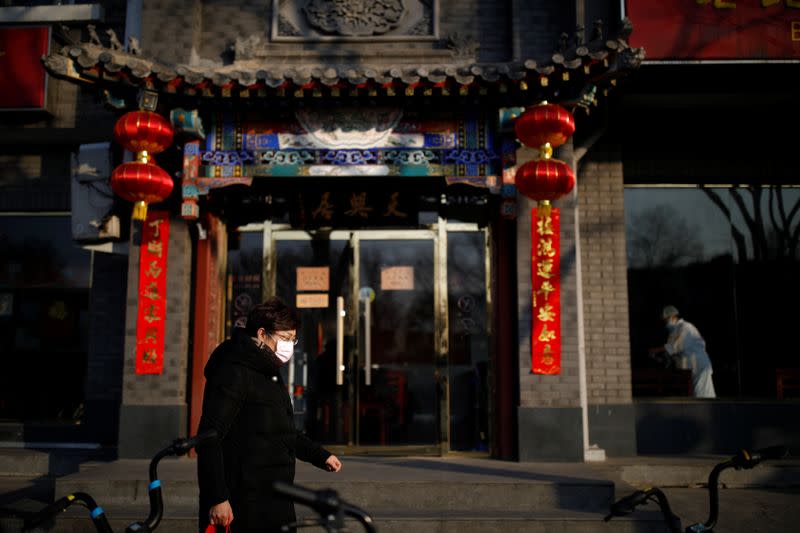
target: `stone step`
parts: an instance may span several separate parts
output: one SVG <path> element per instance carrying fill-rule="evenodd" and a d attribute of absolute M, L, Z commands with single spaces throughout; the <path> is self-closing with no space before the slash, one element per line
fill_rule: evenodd
<path fill-rule="evenodd" d="M 306 482 L 303 486 L 314 490 L 325 488 L 335 490 L 342 499 L 365 508 L 381 508 L 414 509 L 425 508 L 435 501 L 437 510 L 451 512 L 473 510 L 482 512 L 525 511 L 535 512 L 558 508 L 603 512 L 613 502 L 614 488 L 612 482 L 581 482 L 567 483 L 549 482 L 503 483 L 499 482 L 487 483 L 448 482 L 436 481 L 406 482 L 331 481 L 327 482 Z M 144 480 L 89 479 L 85 476 L 67 476 L 57 480 L 55 492 L 60 495 L 81 491 L 89 493 L 105 503 L 118 505 L 148 503 L 148 482 Z M 198 493 L 196 480 L 175 480 L 161 475 L 163 499 L 166 505 L 186 505 L 197 501 Z"/>
<path fill-rule="evenodd" d="M 677 487 L 698 487 L 707 485 L 709 475 L 712 465 L 700 464 L 690 464 L 678 462 L 670 463 L 659 463 L 657 460 L 651 463 L 623 465 L 619 469 L 621 480 L 633 486 L 657 486 L 662 488 Z M 752 469 L 746 470 L 727 469 L 719 477 L 720 488 L 749 488 L 800 487 L 800 462 L 796 459 L 768 462 L 763 463 Z"/>
<path fill-rule="evenodd" d="M 22 448 L 0 448 L 0 476 L 24 476 L 28 477 L 39 476 L 47 476 L 50 470 L 50 454 L 46 452 Z"/>
<path fill-rule="evenodd" d="M 391 459 L 369 459 L 345 458 L 343 471 L 335 475 L 315 468 L 305 463 L 298 463 L 295 483 L 313 489 L 329 488 L 337 491 L 342 499 L 364 508 L 397 509 L 425 509 L 434 501 L 438 510 L 446 511 L 513 512 L 539 512 L 554 509 L 604 512 L 613 501 L 615 484 L 606 477 L 585 475 L 585 470 L 565 467 L 551 467 L 552 473 L 542 473 L 518 464 L 487 461 L 465 462 L 407 458 Z M 56 479 L 55 493 L 59 495 L 79 491 L 101 496 L 105 505 L 148 504 L 147 460 L 118 460 Z M 187 458 L 164 460 L 159 467 L 165 505 L 192 505 L 197 501 L 198 493 L 195 461 Z"/>
<path fill-rule="evenodd" d="M 572 511 L 482 513 L 471 511 L 450 512 L 417 510 L 401 511 L 396 510 L 386 511 L 376 510 L 371 513 L 378 531 L 382 533 L 405 533 L 412 530 L 416 533 L 464 532 L 477 533 L 519 532 L 526 533 L 607 533 L 611 531 L 623 533 L 662 533 L 666 531 L 660 514 L 655 512 L 639 513 L 635 516 L 616 519 L 610 524 L 603 521 L 604 513 Z M 81 508 L 70 508 L 50 522 L 32 532 L 37 533 L 96 533 L 86 510 Z M 156 531 L 166 533 L 197 533 L 196 508 L 180 506 L 165 509 L 165 516 Z M 126 526 L 145 517 L 148 508 L 142 506 L 102 506 L 114 531 L 124 531 Z M 6 517 L 3 531 L 13 532 L 20 531 L 23 519 Z M 297 505 L 298 520 L 313 520 L 316 516 L 310 509 Z M 346 519 L 346 527 L 348 532 L 358 532 L 363 529 L 355 520 Z M 307 531 L 322 531 L 317 526 Z M 4 525 L 3 519 L 0 519 L 0 525 Z"/>

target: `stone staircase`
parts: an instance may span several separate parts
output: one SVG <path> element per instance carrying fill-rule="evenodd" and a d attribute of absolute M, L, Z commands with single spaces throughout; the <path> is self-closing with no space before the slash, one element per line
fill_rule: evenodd
<path fill-rule="evenodd" d="M 343 500 L 369 511 L 380 532 L 502 532 L 587 532 L 602 531 L 639 532 L 663 531 L 659 517 L 656 513 L 615 521 L 612 528 L 602 520 L 614 498 L 615 485 L 598 471 L 588 475 L 574 465 L 550 465 L 543 469 L 524 464 L 478 459 L 344 457 L 345 468 L 338 475 L 325 472 L 299 462 L 296 484 L 313 489 L 334 489 Z M 122 531 L 126 525 L 148 514 L 147 461 L 122 460 L 111 463 L 89 463 L 80 472 L 56 479 L 55 492 L 59 496 L 80 490 L 93 495 L 105 510 L 115 530 Z M 163 461 L 159 468 L 165 504 L 165 518 L 158 530 L 166 532 L 194 532 L 197 528 L 197 491 L 194 460 L 184 458 Z M 71 509 L 50 526 L 49 532 L 93 531 L 84 509 Z M 307 508 L 297 505 L 299 519 L 310 519 L 315 515 Z M 359 531 L 357 524 L 351 523 L 349 531 Z"/>
<path fill-rule="evenodd" d="M 627 494 L 635 487 L 650 485 L 665 487 L 693 487 L 703 484 L 717 457 L 694 461 L 658 458 L 637 458 L 594 464 L 568 463 L 521 463 L 462 457 L 342 457 L 344 465 L 342 472 L 331 474 L 298 462 L 296 484 L 313 489 L 335 489 L 341 498 L 368 511 L 380 532 L 453 533 L 546 532 L 662 532 L 666 530 L 655 506 L 650 506 L 630 517 L 604 522 L 603 518 L 614 499 Z M 76 491 L 89 492 L 105 510 L 115 531 L 124 531 L 125 526 L 148 515 L 147 469 L 147 460 L 119 460 L 108 462 L 85 462 L 78 472 L 55 478 L 53 493 L 56 497 Z M 180 533 L 197 531 L 197 489 L 194 459 L 165 459 L 159 467 L 165 503 L 165 515 L 158 531 Z M 767 465 L 747 472 L 726 471 L 721 480 L 723 487 L 800 487 L 800 464 Z M 75 506 L 41 529 L 52 533 L 94 531 L 85 509 Z M 698 495 L 694 516 L 702 516 L 707 510 L 705 491 L 695 489 Z M 20 530 L 22 520 L 0 519 L 0 532 Z M 300 519 L 315 516 L 308 508 L 297 505 Z M 31 471 L 43 469 L 30 457 Z M 349 531 L 359 531 L 359 525 L 352 523 Z"/>

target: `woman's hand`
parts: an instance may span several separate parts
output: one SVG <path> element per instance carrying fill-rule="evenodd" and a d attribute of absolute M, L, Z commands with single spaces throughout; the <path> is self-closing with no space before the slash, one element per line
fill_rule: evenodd
<path fill-rule="evenodd" d="M 226 500 L 216 505 L 212 506 L 209 512 L 209 523 L 216 525 L 227 526 L 232 522 L 234 518 L 232 509 L 228 500 Z"/>
<path fill-rule="evenodd" d="M 334 455 L 331 455 L 326 461 L 325 466 L 326 470 L 333 472 L 337 472 L 341 470 L 342 464 L 338 458 Z"/>

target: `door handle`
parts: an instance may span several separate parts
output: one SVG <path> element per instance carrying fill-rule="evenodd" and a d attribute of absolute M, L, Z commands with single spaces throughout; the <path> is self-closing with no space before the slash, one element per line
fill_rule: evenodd
<path fill-rule="evenodd" d="M 344 357 L 344 319 L 345 315 L 344 304 L 344 299 L 342 296 L 338 296 L 336 302 L 336 381 L 336 385 L 343 385 Z"/>
<path fill-rule="evenodd" d="M 371 298 L 366 298 L 364 301 L 365 306 L 364 311 L 364 361 L 365 383 L 366 387 L 371 385 L 371 370 L 372 366 L 371 361 L 371 311 L 372 303 Z"/>

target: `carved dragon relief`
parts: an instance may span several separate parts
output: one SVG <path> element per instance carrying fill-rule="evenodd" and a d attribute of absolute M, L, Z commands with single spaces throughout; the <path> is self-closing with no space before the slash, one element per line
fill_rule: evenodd
<path fill-rule="evenodd" d="M 350 40 L 364 38 L 394 38 L 401 36 L 428 39 L 435 38 L 437 32 L 438 0 L 307 0 L 303 1 L 273 0 L 273 39 L 291 38 L 299 38 L 303 40 Z"/>
<path fill-rule="evenodd" d="M 397 28 L 406 12 L 403 0 L 311 0 L 302 8 L 306 18 L 310 25 L 324 33 L 352 37 L 382 35 L 393 29 Z"/>

